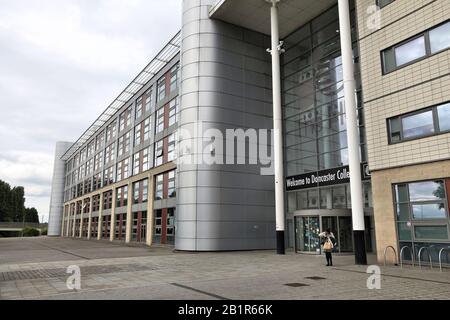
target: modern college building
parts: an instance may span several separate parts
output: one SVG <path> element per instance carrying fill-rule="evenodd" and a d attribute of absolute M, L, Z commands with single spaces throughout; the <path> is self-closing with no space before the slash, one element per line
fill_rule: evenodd
<path fill-rule="evenodd" d="M 149 245 L 174 245 L 177 250 L 208 251 L 274 249 L 276 241 L 274 177 L 260 174 L 265 165 L 246 156 L 233 164 L 210 164 L 185 161 L 189 156 L 225 156 L 225 141 L 205 141 L 196 128 L 201 122 L 203 130 L 218 129 L 225 134 L 227 129 L 273 129 L 272 59 L 267 49 L 271 47 L 271 0 L 183 0 L 182 29 L 74 144 L 58 144 L 50 216 L 50 235 L 114 241 L 145 243 Z M 338 14 L 350 16 L 355 74 L 366 247 L 382 260 L 385 247 L 393 246 L 398 254 L 404 246 L 414 249 L 416 258 L 420 248 L 425 247 L 433 259 L 437 260 L 439 250 L 450 245 L 450 2 L 446 0 L 350 0 L 348 13 L 337 2 L 348 0 L 282 0 L 277 3 L 279 18 L 279 34 L 282 41 L 281 67 L 285 200 L 286 244 L 300 253 L 320 253 L 319 231 L 329 228 L 336 234 L 339 253 L 353 252 L 355 243 L 353 234 L 349 159 L 355 155 L 349 153 L 343 70 L 347 62 L 341 56 L 341 31 Z M 187 141 L 181 131 L 191 132 L 190 140 L 201 148 L 179 148 Z M 404 248 L 405 258 L 410 252 Z"/>

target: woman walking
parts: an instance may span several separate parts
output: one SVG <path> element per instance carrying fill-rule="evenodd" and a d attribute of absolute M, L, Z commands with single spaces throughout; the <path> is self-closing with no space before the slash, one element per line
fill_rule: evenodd
<path fill-rule="evenodd" d="M 327 265 L 325 266 L 333 266 L 332 256 L 332 252 L 334 248 L 334 245 L 333 240 L 335 240 L 334 234 L 332 233 L 330 229 L 327 229 L 327 230 L 319 235 L 322 240 L 324 251 L 326 255 Z"/>

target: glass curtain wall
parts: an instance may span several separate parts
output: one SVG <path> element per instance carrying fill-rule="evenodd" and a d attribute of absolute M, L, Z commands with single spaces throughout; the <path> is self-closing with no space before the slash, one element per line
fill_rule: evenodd
<path fill-rule="evenodd" d="M 285 40 L 286 51 L 282 60 L 285 137 L 285 147 L 286 175 L 291 176 L 344 166 L 348 165 L 348 152 L 343 85 L 342 63 L 339 30 L 338 9 L 336 5 L 326 12 L 289 36 Z M 358 99 L 359 121 L 361 136 L 362 161 L 366 163 L 366 153 L 363 114 L 361 99 Z M 361 85 L 359 67 L 359 54 L 356 40 L 354 46 L 354 53 L 356 65 L 356 75 L 358 95 L 361 96 Z M 352 23 L 354 34 L 354 39 L 357 39 L 356 34 L 354 5 L 352 1 Z"/>

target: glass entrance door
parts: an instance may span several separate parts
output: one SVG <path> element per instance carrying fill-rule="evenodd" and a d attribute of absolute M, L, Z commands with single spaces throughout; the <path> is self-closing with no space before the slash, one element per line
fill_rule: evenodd
<path fill-rule="evenodd" d="M 319 217 L 295 217 L 296 241 L 296 250 L 299 252 L 311 252 L 316 253 L 320 252 L 320 240 L 319 236 L 320 232 L 320 221 Z"/>
<path fill-rule="evenodd" d="M 350 217 L 339 217 L 339 242 L 340 252 L 353 252 L 353 239 L 352 218 Z"/>

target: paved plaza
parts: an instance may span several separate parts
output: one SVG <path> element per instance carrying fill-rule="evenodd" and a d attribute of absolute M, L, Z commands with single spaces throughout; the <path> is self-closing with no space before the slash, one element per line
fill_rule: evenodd
<path fill-rule="evenodd" d="M 381 290 L 368 290 L 367 285 L 368 275 L 366 267 L 353 266 L 353 256 L 336 256 L 334 268 L 325 268 L 324 257 L 289 253 L 285 256 L 278 256 L 272 251 L 209 253 L 178 253 L 169 248 L 131 247 L 114 243 L 55 238 L 36 238 L 32 239 L 0 239 L 0 299 L 39 299 L 52 300 L 105 299 L 210 300 L 259 300 L 272 299 L 276 300 L 369 299 L 450 299 L 450 270 L 443 271 L 413 268 L 409 266 L 402 269 L 394 266 L 382 267 Z M 81 273 L 81 290 L 68 290 L 66 282 L 70 276 L 67 272 L 68 266 L 79 266 Z M 375 261 L 372 255 L 369 260 Z"/>

